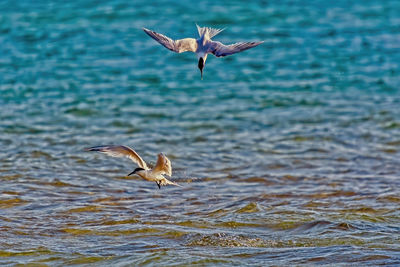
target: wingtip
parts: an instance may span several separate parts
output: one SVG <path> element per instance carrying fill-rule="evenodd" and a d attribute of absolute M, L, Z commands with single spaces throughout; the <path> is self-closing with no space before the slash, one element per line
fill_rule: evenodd
<path fill-rule="evenodd" d="M 265 42 L 263 41 L 252 41 L 254 42 L 249 42 L 252 43 L 254 46 L 253 47 L 257 46 Z"/>
<path fill-rule="evenodd" d="M 175 182 L 171 181 L 169 181 L 170 183 L 168 184 L 172 185 L 177 186 L 182 188 L 183 186 Z"/>
<path fill-rule="evenodd" d="M 84 151 L 94 151 L 103 152 L 105 148 L 109 147 L 108 146 L 100 145 L 98 146 L 88 147 L 84 148 Z"/>
<path fill-rule="evenodd" d="M 145 33 L 151 36 L 152 35 L 150 34 L 155 32 L 151 30 L 144 27 L 142 28 Z"/>

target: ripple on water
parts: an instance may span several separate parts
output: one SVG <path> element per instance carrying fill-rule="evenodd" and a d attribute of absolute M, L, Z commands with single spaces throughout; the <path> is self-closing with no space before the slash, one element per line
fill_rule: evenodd
<path fill-rule="evenodd" d="M 172 5 L 167 1 L 159 1 L 151 5 L 141 0 L 133 1 L 20 1 L 2 0 L 0 4 L 0 132 L 0 265 L 109 265 L 113 266 L 148 265 L 238 265 L 398 265 L 400 257 L 399 223 L 400 127 L 398 12 L 400 4 L 399 0 L 337 1 L 283 1 L 221 2 L 205 0 L 196 5 L 184 0 Z M 200 18 L 199 24 L 227 28 L 215 39 L 225 43 L 246 40 L 265 40 L 264 44 L 235 56 L 218 59 L 209 56 L 204 78 L 200 79 L 195 55 L 170 53 L 140 30 L 144 26 L 166 34 L 176 38 L 196 35 L 196 27 L 182 27 Z M 129 159 L 118 159 L 81 151 L 85 147 L 102 144 L 127 144 L 153 163 L 158 152 L 166 153 L 173 165 L 173 180 L 184 186 L 160 188 L 137 177 L 125 177 L 135 166 Z"/>
<path fill-rule="evenodd" d="M 14 207 L 23 205 L 29 203 L 29 201 L 24 200 L 20 198 L 10 198 L 8 199 L 0 199 L 0 208 L 5 209 L 13 208 Z"/>
<path fill-rule="evenodd" d="M 89 117 L 93 116 L 98 115 L 98 112 L 96 110 L 87 108 L 70 108 L 65 111 L 65 113 L 73 115 L 77 117 Z"/>

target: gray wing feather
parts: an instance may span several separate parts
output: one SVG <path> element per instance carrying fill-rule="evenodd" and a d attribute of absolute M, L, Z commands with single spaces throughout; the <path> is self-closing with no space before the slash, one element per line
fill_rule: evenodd
<path fill-rule="evenodd" d="M 158 153 L 158 158 L 155 166 L 153 170 L 156 172 L 163 174 L 165 174 L 171 177 L 172 173 L 172 169 L 170 160 L 163 154 L 161 152 L 159 155 Z"/>
<path fill-rule="evenodd" d="M 225 45 L 220 42 L 216 41 L 213 41 L 210 45 L 208 52 L 213 54 L 217 57 L 222 57 L 234 54 L 254 47 L 259 45 L 259 44 L 263 43 L 263 41 L 259 42 L 241 42 L 229 45 Z"/>
<path fill-rule="evenodd" d="M 126 146 L 120 145 L 108 145 L 104 146 L 97 146 L 93 147 L 85 148 L 85 151 L 94 151 L 104 153 L 110 156 L 115 157 L 127 157 L 139 165 L 139 167 L 143 168 L 144 169 L 148 169 L 148 167 L 144 160 L 132 149 Z"/>
<path fill-rule="evenodd" d="M 197 49 L 197 44 L 196 40 L 192 38 L 188 38 L 177 40 L 173 40 L 170 38 L 162 34 L 143 28 L 144 32 L 162 45 L 168 49 L 175 52 L 180 53 L 188 51 L 195 52 Z"/>

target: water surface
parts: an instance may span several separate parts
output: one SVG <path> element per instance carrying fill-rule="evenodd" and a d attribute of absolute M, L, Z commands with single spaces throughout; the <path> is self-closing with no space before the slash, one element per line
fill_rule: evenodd
<path fill-rule="evenodd" d="M 115 266 L 196 264 L 201 265 L 359 265 L 400 265 L 400 108 L 399 80 L 400 44 L 400 1 L 341 1 L 256 1 L 244 4 L 240 1 L 204 1 L 195 5 L 190 1 L 180 1 L 176 6 L 167 1 L 158 1 L 151 5 L 146 1 L 71 1 L 67 3 L 43 1 L 6 1 L 0 2 L 0 259 L 2 265 L 31 264 L 58 266 L 86 264 Z M 265 40 L 263 45 L 234 56 L 219 59 L 209 56 L 201 81 L 195 55 L 189 53 L 175 54 L 158 45 L 140 29 L 146 27 L 176 38 L 196 36 L 195 23 L 227 29 L 214 39 L 227 43 L 248 40 Z M 83 151 L 84 147 L 101 144 L 123 144 L 131 146 L 149 163 L 155 163 L 157 153 L 164 152 L 172 161 L 174 180 L 184 187 L 164 187 L 160 191 L 156 184 L 125 176 L 136 167 L 127 159 L 117 159 Z"/>

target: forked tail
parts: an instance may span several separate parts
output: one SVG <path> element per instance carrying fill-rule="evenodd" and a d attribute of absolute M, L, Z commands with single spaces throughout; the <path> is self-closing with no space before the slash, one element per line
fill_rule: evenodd
<path fill-rule="evenodd" d="M 166 186 L 167 185 L 174 185 L 179 187 L 183 187 L 182 186 L 174 182 L 167 180 L 169 179 L 164 178 L 161 182 L 160 180 L 160 185 Z"/>
<path fill-rule="evenodd" d="M 224 30 L 225 29 L 218 29 L 206 27 L 200 27 L 200 26 L 196 24 L 198 31 L 200 37 L 204 36 L 207 32 L 210 39 L 211 38 L 215 36 Z"/>

